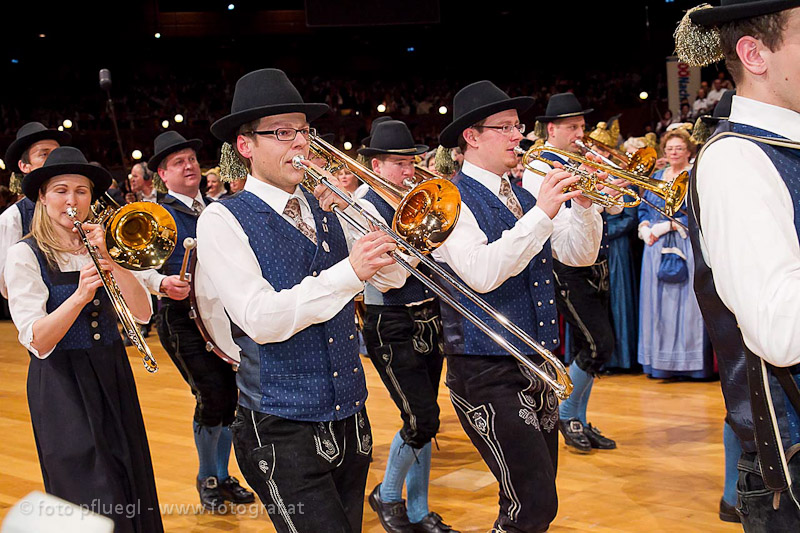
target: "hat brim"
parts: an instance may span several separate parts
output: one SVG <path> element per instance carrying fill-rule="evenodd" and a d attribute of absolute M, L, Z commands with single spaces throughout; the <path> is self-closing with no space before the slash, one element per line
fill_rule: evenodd
<path fill-rule="evenodd" d="M 328 104 L 314 103 L 292 103 L 271 105 L 254 108 L 230 114 L 218 120 L 211 125 L 211 133 L 221 141 L 234 144 L 238 128 L 242 125 L 260 118 L 280 114 L 299 112 L 305 114 L 307 122 L 311 122 L 328 112 L 329 108 Z"/>
<path fill-rule="evenodd" d="M 424 154 L 430 149 L 428 145 L 417 144 L 414 149 L 402 150 L 382 149 L 365 147 L 357 150 L 358 154 L 362 155 L 366 157 L 371 157 L 377 155 L 387 155 L 410 156 L 415 156 Z"/>
<path fill-rule="evenodd" d="M 766 0 L 714 7 L 706 9 L 700 9 L 693 12 L 689 15 L 692 22 L 701 26 L 713 26 L 737 20 L 755 17 L 768 14 L 775 13 L 800 6 L 800 0 Z"/>
<path fill-rule="evenodd" d="M 511 109 L 516 109 L 520 114 L 532 107 L 535 101 L 533 97 L 521 96 L 492 103 L 472 110 L 456 119 L 441 131 L 439 138 L 440 144 L 446 148 L 455 148 L 458 144 L 458 140 L 462 132 L 477 122 L 483 119 L 499 112 Z"/>
<path fill-rule="evenodd" d="M 541 122 L 551 122 L 557 120 L 579 116 L 586 115 L 594 111 L 594 108 L 587 108 L 589 109 L 582 110 L 578 112 L 568 113 L 559 115 L 551 116 L 545 115 L 537 116 L 535 120 Z"/>
<path fill-rule="evenodd" d="M 74 174 L 83 176 L 90 180 L 94 185 L 93 190 L 93 199 L 96 199 L 108 190 L 112 181 L 112 176 L 108 171 L 101 167 L 89 164 L 77 163 L 66 163 L 42 167 L 33 171 L 23 178 L 22 187 L 25 196 L 34 202 L 38 201 L 40 188 L 50 179 L 57 176 L 69 174 Z"/>
<path fill-rule="evenodd" d="M 153 172 L 157 172 L 159 166 L 163 159 L 172 153 L 188 148 L 192 148 L 193 150 L 197 151 L 201 148 L 203 143 L 200 139 L 191 139 L 184 142 L 172 145 L 151 157 L 147 164 L 148 169 Z"/>
<path fill-rule="evenodd" d="M 12 172 L 22 172 L 19 168 L 18 163 L 22 155 L 30 146 L 39 141 L 49 139 L 56 140 L 60 146 L 68 145 L 71 140 L 71 136 L 68 132 L 48 129 L 39 131 L 15 140 L 8 148 L 5 155 L 5 161 L 8 169 Z"/>

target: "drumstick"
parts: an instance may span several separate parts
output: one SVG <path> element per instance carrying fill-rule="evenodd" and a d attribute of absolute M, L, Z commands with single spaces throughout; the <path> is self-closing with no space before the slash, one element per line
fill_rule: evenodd
<path fill-rule="evenodd" d="M 196 247 L 196 240 L 190 237 L 186 237 L 183 242 L 183 244 L 185 251 L 180 272 L 180 280 L 185 282 L 186 278 L 186 271 L 189 259 L 190 254 L 192 249 Z"/>

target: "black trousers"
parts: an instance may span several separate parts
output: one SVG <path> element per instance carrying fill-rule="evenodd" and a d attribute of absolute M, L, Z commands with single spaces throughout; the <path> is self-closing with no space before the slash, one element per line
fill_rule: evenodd
<path fill-rule="evenodd" d="M 610 309 L 610 294 L 608 260 L 604 258 L 596 264 L 586 267 L 570 267 L 554 260 L 554 275 L 556 283 L 556 300 L 558 310 L 572 327 L 572 340 L 571 355 L 576 364 L 587 373 L 594 375 L 610 360 L 615 346 L 615 341 Z"/>
<path fill-rule="evenodd" d="M 744 452 L 738 463 L 739 476 L 737 483 L 738 502 L 737 510 L 740 515 L 743 528 L 746 533 L 764 533 L 796 531 L 800 530 L 800 506 L 797 502 L 800 498 L 800 454 L 794 454 L 788 462 L 790 474 L 792 478 L 792 491 L 796 499 L 793 500 L 788 491 L 781 493 L 778 509 L 774 508 L 774 493 L 765 487 L 761 472 L 757 454 Z"/>
<path fill-rule="evenodd" d="M 276 530 L 280 533 L 298 532 L 303 533 L 357 533 L 361 531 L 365 490 L 372 448 L 371 428 L 365 408 L 345 420 L 329 422 L 300 422 L 258 412 L 239 406 L 235 420 L 231 427 L 237 462 L 247 482 L 258 494 L 267 511 Z"/>
<path fill-rule="evenodd" d="M 167 302 L 163 302 L 159 312 L 158 331 L 160 342 L 190 387 L 196 399 L 194 419 L 200 426 L 211 427 L 220 425 L 229 426 L 233 420 L 238 399 L 238 391 L 233 367 L 211 352 L 206 351 L 204 341 L 194 321 L 189 316 L 188 306 L 178 303 Z"/>
<path fill-rule="evenodd" d="M 503 532 L 545 532 L 556 515 L 558 506 L 556 488 L 558 432 L 556 428 L 558 417 L 558 402 L 553 392 L 537 377 L 511 357 L 499 356 L 448 356 L 447 384 L 451 391 L 451 398 L 462 427 L 499 483 L 499 514 L 494 527 Z"/>
<path fill-rule="evenodd" d="M 426 445 L 437 434 L 439 427 L 439 409 L 437 398 L 443 363 L 443 356 L 441 344 L 441 320 L 437 301 L 432 301 L 410 307 L 367 305 L 363 333 L 368 354 L 391 397 L 400 410 L 403 426 L 400 434 L 406 444 L 418 449 Z"/>

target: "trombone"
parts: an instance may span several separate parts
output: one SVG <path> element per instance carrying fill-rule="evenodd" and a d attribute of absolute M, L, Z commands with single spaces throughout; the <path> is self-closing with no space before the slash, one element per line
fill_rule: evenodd
<path fill-rule="evenodd" d="M 635 198 L 630 202 L 626 202 L 619 197 L 612 197 L 599 191 L 596 187 L 597 180 L 593 172 L 579 168 L 583 164 L 602 172 L 606 172 L 611 176 L 625 180 L 634 185 L 653 192 L 665 200 L 665 205 L 663 209 L 656 208 L 670 218 L 679 210 L 685 199 L 688 189 L 689 172 L 683 171 L 671 181 L 664 181 L 640 175 L 628 170 L 623 170 L 597 152 L 591 151 L 595 155 L 601 157 L 605 164 L 595 162 L 570 152 L 552 147 L 534 146 L 526 151 L 520 147 L 515 148 L 516 153 L 522 156 L 524 167 L 540 175 L 546 174 L 532 166 L 532 161 L 541 161 L 551 166 L 553 162 L 543 157 L 542 152 L 550 152 L 568 159 L 567 171 L 582 177 L 573 187 L 582 190 L 583 194 L 604 207 L 618 206 L 625 207 L 634 207 L 642 201 L 641 197 L 631 189 L 626 189 L 610 183 L 603 183 L 604 186 Z"/>
<path fill-rule="evenodd" d="M 652 146 L 646 146 L 639 149 L 632 153 L 627 153 L 592 138 L 587 134 L 581 139 L 576 140 L 576 144 L 584 150 L 597 154 L 597 149 L 609 154 L 609 157 L 604 159 L 606 163 L 621 169 L 623 168 L 638 175 L 650 177 L 655 167 L 658 157 L 657 151 Z"/>
<path fill-rule="evenodd" d="M 115 262 L 130 270 L 143 270 L 151 268 L 159 268 L 171 254 L 177 241 L 177 230 L 175 221 L 166 209 L 159 205 L 151 202 L 134 202 L 121 208 L 109 197 L 103 197 L 93 205 L 91 223 L 103 224 L 107 222 L 105 238 L 109 254 Z M 102 269 L 96 247 L 91 244 L 82 226 L 82 222 L 77 219 L 77 209 L 69 206 L 66 213 L 72 220 L 99 273 L 102 283 L 126 335 L 142 356 L 144 366 L 148 372 L 153 373 L 158 370 L 158 366 L 112 274 Z"/>
<path fill-rule="evenodd" d="M 399 203 L 387 200 L 390 205 L 397 206 L 393 225 L 397 231 L 372 214 L 327 180 L 324 174 L 314 167 L 305 167 L 302 156 L 294 156 L 293 162 L 294 167 L 305 171 L 304 186 L 324 185 L 360 214 L 372 225 L 389 235 L 403 253 L 412 256 L 476 305 L 488 315 L 542 357 L 545 365 L 539 366 L 532 359 L 477 316 L 444 288 L 433 281 L 396 252 L 392 253 L 393 258 L 405 269 L 454 309 L 471 322 L 550 387 L 559 399 L 566 399 L 573 390 L 572 382 L 563 364 L 548 350 L 544 348 L 526 332 L 510 321 L 444 268 L 426 255 L 441 244 L 449 233 L 440 231 L 441 226 L 452 230 L 460 210 L 460 195 L 455 185 L 447 180 L 436 178 L 424 181 L 406 193 Z M 344 164 L 357 176 L 385 199 L 393 196 L 380 187 L 385 180 L 367 169 L 318 137 L 311 137 L 311 144 L 314 157 L 321 157 L 332 164 Z M 365 234 L 370 230 L 335 205 L 333 210 L 360 233 Z M 436 194 L 437 201 L 420 202 L 421 198 Z M 430 208 L 426 217 L 420 217 L 423 204 Z M 548 364 L 556 376 L 551 376 L 545 368 Z M 389 189 L 400 189 L 393 185 Z"/>

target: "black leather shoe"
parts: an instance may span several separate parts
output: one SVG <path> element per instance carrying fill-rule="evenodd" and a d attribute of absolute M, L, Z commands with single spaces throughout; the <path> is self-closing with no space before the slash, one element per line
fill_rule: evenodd
<path fill-rule="evenodd" d="M 197 480 L 197 488 L 201 502 L 204 508 L 213 512 L 225 506 L 224 501 L 220 492 L 219 484 L 216 476 L 210 476 L 206 478 Z"/>
<path fill-rule="evenodd" d="M 230 476 L 218 484 L 219 486 L 221 497 L 225 500 L 237 504 L 251 503 L 255 501 L 254 493 L 241 486 L 238 480 L 234 476 Z"/>
<path fill-rule="evenodd" d="M 444 533 L 448 532 L 457 533 L 461 533 L 458 531 L 453 529 L 448 525 L 444 523 L 442 517 L 438 514 L 434 512 L 431 512 L 423 518 L 420 522 L 412 524 L 413 528 L 416 533 Z"/>
<path fill-rule="evenodd" d="M 381 524 L 385 531 L 392 533 L 415 533 L 415 530 L 408 518 L 404 499 L 398 502 L 383 502 L 380 498 L 380 490 L 381 484 L 378 484 L 373 490 L 369 496 L 369 502 L 370 506 L 377 514 Z"/>
<path fill-rule="evenodd" d="M 734 506 L 730 505 L 721 498 L 719 508 L 719 517 L 721 521 L 736 523 L 740 523 L 741 519 L 736 511 Z"/>
<path fill-rule="evenodd" d="M 565 420 L 559 420 L 559 429 L 564 437 L 565 443 L 568 446 L 581 453 L 589 453 L 592 447 L 591 443 L 584 433 L 584 427 L 581 421 L 576 418 L 572 418 Z"/>
<path fill-rule="evenodd" d="M 590 424 L 584 426 L 584 433 L 590 443 L 592 448 L 607 450 L 614 449 L 617 447 L 616 442 L 602 435 L 601 431 Z"/>

